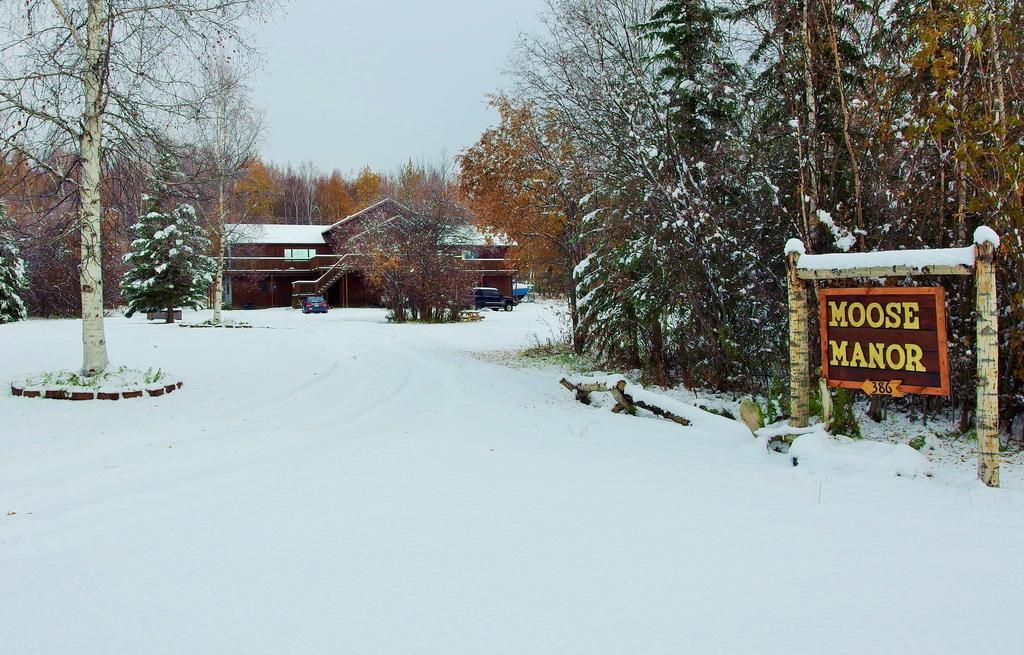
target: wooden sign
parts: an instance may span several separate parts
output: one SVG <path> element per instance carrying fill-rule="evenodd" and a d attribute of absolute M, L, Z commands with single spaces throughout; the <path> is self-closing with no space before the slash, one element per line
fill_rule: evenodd
<path fill-rule="evenodd" d="M 906 394 L 950 395 L 944 289 L 940 287 L 914 288 L 845 288 L 820 290 L 818 295 L 821 329 L 822 373 L 829 386 L 864 390 L 867 394 L 900 397 Z"/>

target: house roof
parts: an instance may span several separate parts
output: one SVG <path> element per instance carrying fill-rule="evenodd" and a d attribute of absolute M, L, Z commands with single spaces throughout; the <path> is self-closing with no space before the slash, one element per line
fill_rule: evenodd
<path fill-rule="evenodd" d="M 459 246 L 509 246 L 514 243 L 504 234 L 495 230 L 483 229 L 475 225 L 467 224 L 460 228 L 458 232 L 452 235 L 451 239 L 452 245 Z"/>
<path fill-rule="evenodd" d="M 321 225 L 292 225 L 270 224 L 226 224 L 226 228 L 229 242 L 233 244 L 325 244 L 324 234 L 325 226 Z"/>
<path fill-rule="evenodd" d="M 387 223 L 405 214 L 412 214 L 413 210 L 390 198 L 386 198 L 330 225 L 241 224 L 226 224 L 229 242 L 233 244 L 326 244 L 325 234 L 338 227 L 374 214 L 383 214 Z M 466 224 L 450 239 L 452 246 L 506 246 L 513 245 L 506 235 L 499 232 L 482 229 L 474 225 Z"/>
<path fill-rule="evenodd" d="M 324 228 L 324 233 L 336 227 L 372 214 L 380 210 L 388 210 L 396 216 L 405 213 L 410 214 L 414 212 L 406 206 L 390 198 L 386 198 L 336 222 Z M 388 217 L 393 218 L 394 216 Z"/>

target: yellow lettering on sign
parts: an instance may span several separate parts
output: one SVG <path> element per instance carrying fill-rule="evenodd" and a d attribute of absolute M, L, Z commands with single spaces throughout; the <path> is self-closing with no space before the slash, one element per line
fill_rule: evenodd
<path fill-rule="evenodd" d="M 878 343 L 868 343 L 868 351 L 869 349 L 867 368 L 885 368 L 884 359 L 884 344 Z"/>
<path fill-rule="evenodd" d="M 856 302 L 850 304 L 848 311 L 848 320 L 851 327 L 860 327 L 864 324 L 865 318 L 865 309 L 863 304 Z"/>
<path fill-rule="evenodd" d="M 905 346 L 906 350 L 906 371 L 925 372 L 926 369 L 921 362 L 923 356 L 923 351 L 921 347 L 915 344 L 908 344 Z"/>
<path fill-rule="evenodd" d="M 830 340 L 829 345 L 831 353 L 830 364 L 835 365 L 846 366 L 847 358 L 847 341 L 838 342 Z"/>
<path fill-rule="evenodd" d="M 829 309 L 830 319 L 829 326 L 834 327 L 847 327 L 846 309 L 847 307 L 847 302 L 841 302 L 829 301 Z"/>
<path fill-rule="evenodd" d="M 887 303 L 871 302 L 866 305 L 859 302 L 838 302 L 829 300 L 829 327 L 862 327 L 866 325 L 872 328 L 900 329 L 915 330 L 920 329 L 920 304 L 916 302 L 899 302 Z"/>
<path fill-rule="evenodd" d="M 880 328 L 884 322 L 884 313 L 882 307 L 879 303 L 872 303 L 868 305 L 866 313 L 866 318 L 868 325 L 872 328 Z"/>
<path fill-rule="evenodd" d="M 886 305 L 886 310 L 885 328 L 898 328 L 901 324 L 901 303 L 890 303 Z"/>
<path fill-rule="evenodd" d="M 903 370 L 906 360 L 906 354 L 902 346 L 898 344 L 891 344 L 886 349 L 886 358 L 887 368 L 893 370 Z"/>
<path fill-rule="evenodd" d="M 849 366 L 856 367 L 866 367 L 867 363 L 863 351 L 861 344 L 855 342 L 853 345 L 853 353 L 850 359 Z"/>
<path fill-rule="evenodd" d="M 903 323 L 904 329 L 915 330 L 920 329 L 920 307 L 918 302 L 903 302 L 902 304 L 904 312 Z"/>
<path fill-rule="evenodd" d="M 829 362 L 831 366 L 838 366 L 916 372 L 926 372 L 926 368 L 923 364 L 923 349 L 917 344 L 900 344 L 866 343 L 867 353 L 862 343 L 854 342 L 851 347 L 848 341 L 837 341 L 829 340 L 828 345 L 830 355 Z"/>

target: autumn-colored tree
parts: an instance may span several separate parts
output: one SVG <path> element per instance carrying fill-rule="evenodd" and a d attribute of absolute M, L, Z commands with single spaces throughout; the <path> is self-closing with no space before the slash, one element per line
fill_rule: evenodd
<path fill-rule="evenodd" d="M 460 169 L 459 188 L 464 198 L 482 223 L 505 232 L 516 244 L 511 254 L 523 270 L 531 272 L 556 290 L 567 294 L 575 334 L 577 325 L 577 306 L 572 271 L 587 253 L 582 233 L 582 200 L 589 188 L 580 162 L 573 157 L 573 149 L 554 124 L 544 120 L 530 104 L 496 95 L 490 105 L 500 113 L 499 125 L 484 132 L 477 143 L 462 153 L 459 158 Z"/>
<path fill-rule="evenodd" d="M 446 169 L 410 164 L 383 180 L 382 187 L 387 194 L 395 196 L 408 210 L 396 218 L 391 211 L 372 212 L 354 225 L 342 227 L 341 247 L 366 252 L 365 273 L 370 284 L 380 296 L 393 321 L 445 322 L 458 320 L 460 311 L 470 302 L 469 291 L 476 277 L 474 272 L 463 267 L 458 254 L 467 221 L 468 210 L 455 198 Z"/>
<path fill-rule="evenodd" d="M 359 209 L 367 207 L 380 199 L 381 195 L 382 177 L 373 171 L 368 167 L 364 167 L 352 184 L 352 195 Z"/>
<path fill-rule="evenodd" d="M 258 159 L 254 159 L 233 189 L 232 200 L 232 212 L 237 222 L 272 222 L 276 203 L 280 193 L 276 177 L 271 169 Z"/>
<path fill-rule="evenodd" d="M 339 171 L 335 170 L 330 175 L 316 179 L 315 185 L 315 196 L 320 214 L 328 223 L 353 214 L 357 209 L 357 203 L 349 193 L 348 186 Z"/>

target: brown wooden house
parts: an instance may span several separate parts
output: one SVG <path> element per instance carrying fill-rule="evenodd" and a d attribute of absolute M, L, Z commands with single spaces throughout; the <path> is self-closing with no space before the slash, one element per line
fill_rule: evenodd
<path fill-rule="evenodd" d="M 392 199 L 386 199 L 330 225 L 228 224 L 228 253 L 226 265 L 225 302 L 236 308 L 260 308 L 296 306 L 302 296 L 323 295 L 333 307 L 361 307 L 378 305 L 380 299 L 368 285 L 360 267 L 360 259 L 368 253 L 360 252 L 359 241 L 349 238 L 353 231 L 358 232 L 361 223 L 401 221 L 413 211 Z M 451 256 L 458 258 L 462 266 L 475 273 L 476 286 L 495 287 L 506 295 L 511 295 L 516 273 L 506 262 L 509 244 L 502 236 L 486 234 L 474 226 L 466 225 L 452 248 Z"/>

